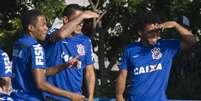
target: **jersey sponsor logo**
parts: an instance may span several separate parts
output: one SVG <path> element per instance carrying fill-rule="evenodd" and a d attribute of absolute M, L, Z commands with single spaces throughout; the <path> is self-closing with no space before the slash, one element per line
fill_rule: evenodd
<path fill-rule="evenodd" d="M 1 54 L 3 56 L 5 68 L 5 74 L 12 73 L 12 65 L 7 54 L 5 52 Z"/>
<path fill-rule="evenodd" d="M 160 63 L 158 64 L 150 65 L 143 67 L 144 66 L 136 68 L 133 70 L 134 74 L 134 75 L 138 75 L 152 72 L 162 70 L 162 64 Z"/>
<path fill-rule="evenodd" d="M 33 45 L 34 49 L 35 57 L 35 61 L 36 65 L 44 65 L 44 60 L 43 62 L 44 56 L 43 49 L 40 44 L 36 45 Z"/>
<path fill-rule="evenodd" d="M 85 46 L 81 44 L 79 44 L 75 47 L 77 47 L 77 50 L 78 54 L 82 56 L 85 55 Z"/>
<path fill-rule="evenodd" d="M 156 60 L 160 59 L 162 57 L 162 53 L 160 52 L 160 48 L 155 48 L 157 47 L 154 48 L 151 50 L 152 56 L 153 59 Z"/>

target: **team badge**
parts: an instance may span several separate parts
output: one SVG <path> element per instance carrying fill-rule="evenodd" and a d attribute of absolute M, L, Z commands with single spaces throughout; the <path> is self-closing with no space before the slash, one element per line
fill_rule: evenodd
<path fill-rule="evenodd" d="M 156 60 L 161 58 L 162 57 L 162 53 L 160 52 L 160 48 L 155 48 L 157 47 L 153 48 L 151 51 L 153 60 L 154 59 L 155 60 L 156 58 Z"/>
<path fill-rule="evenodd" d="M 85 49 L 84 45 L 80 44 L 78 45 L 77 46 L 77 50 L 78 54 L 82 56 L 85 55 Z"/>

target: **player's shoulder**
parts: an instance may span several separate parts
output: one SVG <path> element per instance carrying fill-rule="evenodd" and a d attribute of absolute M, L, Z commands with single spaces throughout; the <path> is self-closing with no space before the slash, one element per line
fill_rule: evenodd
<path fill-rule="evenodd" d="M 142 46 L 140 42 L 134 42 L 130 44 L 126 47 L 127 50 L 132 49 L 139 47 L 141 47 Z"/>
<path fill-rule="evenodd" d="M 178 39 L 161 39 L 160 38 L 159 43 L 163 45 L 172 44 L 172 45 L 181 41 Z"/>
<path fill-rule="evenodd" d="M 36 39 L 35 39 L 29 35 L 23 35 L 22 37 L 18 39 L 15 43 L 15 46 L 24 46 L 28 47 L 34 44 L 38 43 Z"/>
<path fill-rule="evenodd" d="M 83 34 L 77 34 L 77 36 L 79 39 L 81 41 L 85 43 L 91 43 L 91 40 L 87 35 Z"/>

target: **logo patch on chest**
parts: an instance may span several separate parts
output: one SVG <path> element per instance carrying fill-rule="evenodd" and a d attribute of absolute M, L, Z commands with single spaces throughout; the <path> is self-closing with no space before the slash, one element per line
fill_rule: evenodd
<path fill-rule="evenodd" d="M 79 44 L 75 47 L 77 47 L 77 51 L 80 56 L 86 55 L 85 54 L 85 46 L 81 44 Z"/>
<path fill-rule="evenodd" d="M 151 48 L 152 58 L 155 60 L 160 59 L 162 57 L 162 53 L 160 52 L 160 48 L 156 48 L 156 47 L 152 49 Z"/>

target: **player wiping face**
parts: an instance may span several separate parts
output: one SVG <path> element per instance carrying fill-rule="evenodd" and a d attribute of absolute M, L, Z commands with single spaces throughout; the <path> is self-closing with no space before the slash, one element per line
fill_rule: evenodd
<path fill-rule="evenodd" d="M 156 23 L 154 24 L 150 24 L 146 25 L 144 31 L 142 33 L 142 38 L 145 44 L 149 45 L 153 45 L 152 46 L 156 44 L 160 36 L 160 33 L 163 32 L 164 28 L 164 26 L 165 25 Z"/>

